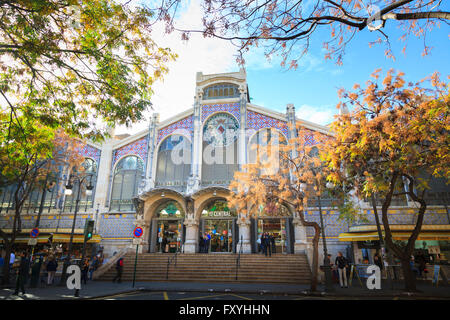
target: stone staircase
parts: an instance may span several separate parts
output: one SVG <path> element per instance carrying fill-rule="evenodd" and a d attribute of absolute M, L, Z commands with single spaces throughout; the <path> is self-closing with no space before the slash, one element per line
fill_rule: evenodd
<path fill-rule="evenodd" d="M 168 258 L 172 258 L 173 254 L 144 253 L 138 255 L 138 261 L 136 271 L 136 281 L 180 281 L 201 282 L 224 282 L 247 283 L 275 283 L 310 284 L 311 274 L 306 255 L 302 254 L 291 255 L 275 254 L 269 257 L 259 254 L 247 254 L 241 255 L 240 266 L 238 270 L 238 280 L 236 280 L 236 261 L 238 254 L 178 254 L 176 264 L 172 262 L 169 267 L 168 280 L 166 278 Z M 124 257 L 124 268 L 121 281 L 132 281 L 135 261 L 135 254 L 127 253 Z M 106 272 L 99 277 L 99 281 L 111 281 L 116 272 L 115 266 L 111 266 Z"/>

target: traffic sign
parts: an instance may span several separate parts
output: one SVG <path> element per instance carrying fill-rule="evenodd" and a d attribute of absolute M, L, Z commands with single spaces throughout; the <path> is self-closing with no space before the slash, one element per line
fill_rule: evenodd
<path fill-rule="evenodd" d="M 141 238 L 133 238 L 133 245 L 138 245 L 142 244 L 142 240 L 144 239 Z"/>
<path fill-rule="evenodd" d="M 37 244 L 37 239 L 35 238 L 30 238 L 28 241 L 28 245 L 33 246 Z"/>
<path fill-rule="evenodd" d="M 143 234 L 143 229 L 141 227 L 137 227 L 135 228 L 133 233 L 136 238 L 138 238 L 142 236 Z"/>
<path fill-rule="evenodd" d="M 39 229 L 37 228 L 33 228 L 30 233 L 30 235 L 32 238 L 36 238 L 39 234 Z"/>

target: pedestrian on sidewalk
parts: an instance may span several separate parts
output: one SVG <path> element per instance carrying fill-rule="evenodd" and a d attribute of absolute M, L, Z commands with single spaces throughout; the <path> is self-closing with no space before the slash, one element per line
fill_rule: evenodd
<path fill-rule="evenodd" d="M 338 269 L 339 276 L 339 280 L 341 288 L 343 288 L 345 285 L 345 288 L 348 288 L 347 279 L 346 269 L 348 266 L 348 260 L 343 256 L 342 252 L 338 252 L 338 256 L 336 257 L 335 264 L 337 265 Z"/>
<path fill-rule="evenodd" d="M 121 278 L 123 270 L 123 258 L 121 258 L 117 261 L 116 265 L 116 269 L 117 273 L 115 277 L 113 278 L 112 282 L 116 282 L 114 281 L 118 280 L 118 283 L 121 283 Z"/>
<path fill-rule="evenodd" d="M 420 278 L 421 276 L 422 278 L 424 274 L 424 270 L 426 269 L 426 260 L 423 253 L 421 252 L 420 252 L 417 257 L 416 261 L 418 265 L 418 270 Z"/>
<path fill-rule="evenodd" d="M 380 257 L 378 253 L 375 253 L 373 260 L 375 265 L 377 265 L 380 269 L 380 271 L 383 270 L 383 265 Z"/>
<path fill-rule="evenodd" d="M 3 274 L 4 259 L 2 254 L 0 254 L 0 273 Z"/>
<path fill-rule="evenodd" d="M 200 235 L 199 242 L 199 253 L 203 253 L 204 241 L 203 237 L 204 236 Z"/>
<path fill-rule="evenodd" d="M 258 248 L 258 253 L 263 253 L 262 240 L 262 235 L 260 235 L 257 240 Z"/>
<path fill-rule="evenodd" d="M 94 271 L 96 271 L 99 265 L 99 261 L 97 256 L 94 256 L 91 263 L 89 270 L 89 280 L 92 280 L 92 276 Z"/>
<path fill-rule="evenodd" d="M 14 262 L 15 262 L 15 255 L 14 251 L 11 251 L 10 255 L 10 259 L 9 264 L 10 270 L 12 270 Z"/>
<path fill-rule="evenodd" d="M 83 264 L 82 263 L 82 268 L 81 272 L 82 272 L 81 278 L 81 282 L 85 284 L 87 284 L 88 274 L 90 265 L 89 264 L 89 259 L 87 258 L 85 258 Z"/>
<path fill-rule="evenodd" d="M 211 235 L 205 232 L 204 237 L 204 252 L 207 253 L 209 252 L 209 247 L 211 239 Z"/>
<path fill-rule="evenodd" d="M 30 287 L 32 288 L 36 288 L 38 285 L 40 278 L 40 277 L 42 262 L 43 257 L 38 255 L 37 255 L 32 265 L 31 270 L 32 270 L 31 275 Z"/>
<path fill-rule="evenodd" d="M 262 240 L 264 244 L 265 257 L 266 256 L 269 254 L 270 257 L 271 255 L 271 247 L 270 238 L 268 233 L 264 233 L 263 239 Z"/>
<path fill-rule="evenodd" d="M 18 295 L 19 291 L 19 289 L 21 290 L 23 295 L 25 294 L 25 283 L 26 283 L 29 271 L 29 267 L 30 265 L 29 260 L 27 256 L 27 252 L 23 251 L 21 257 L 20 264 L 17 271 L 17 275 L 16 286 L 15 290 L 14 295 Z"/>
<path fill-rule="evenodd" d="M 48 275 L 47 281 L 47 285 L 49 285 L 53 284 L 54 279 L 58 264 L 54 256 L 52 254 L 50 257 L 49 255 L 49 260 L 48 260 L 46 268 Z"/>

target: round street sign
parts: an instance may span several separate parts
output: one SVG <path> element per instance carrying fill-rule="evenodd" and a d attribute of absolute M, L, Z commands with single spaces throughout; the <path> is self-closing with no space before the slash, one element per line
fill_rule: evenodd
<path fill-rule="evenodd" d="M 30 233 L 30 235 L 32 238 L 36 238 L 37 237 L 39 233 L 39 229 L 37 228 L 33 228 Z"/>
<path fill-rule="evenodd" d="M 138 238 L 142 236 L 143 234 L 143 229 L 140 227 L 136 227 L 134 230 L 133 235 L 134 233 L 134 236 Z"/>

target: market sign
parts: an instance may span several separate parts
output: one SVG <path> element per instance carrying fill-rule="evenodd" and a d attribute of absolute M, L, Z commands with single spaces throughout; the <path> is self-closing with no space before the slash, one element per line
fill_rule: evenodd
<path fill-rule="evenodd" d="M 232 215 L 230 211 L 211 211 L 207 213 L 207 216 L 212 217 L 232 217 Z"/>

